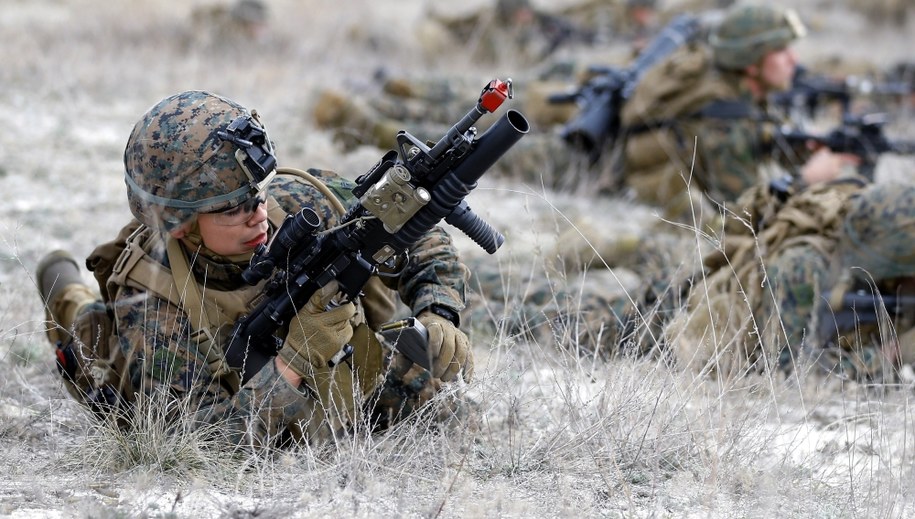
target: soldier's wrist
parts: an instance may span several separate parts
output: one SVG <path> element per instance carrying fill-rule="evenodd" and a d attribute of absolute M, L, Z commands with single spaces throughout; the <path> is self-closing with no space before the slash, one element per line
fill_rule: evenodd
<path fill-rule="evenodd" d="M 458 327 L 460 323 L 460 314 L 456 311 L 443 305 L 433 304 L 426 308 L 425 310 L 444 318 L 452 323 L 456 327 Z"/>

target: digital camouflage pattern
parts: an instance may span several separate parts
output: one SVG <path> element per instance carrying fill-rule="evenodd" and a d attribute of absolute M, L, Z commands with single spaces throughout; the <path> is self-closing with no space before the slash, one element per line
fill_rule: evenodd
<path fill-rule="evenodd" d="M 138 395 L 171 394 L 182 402 L 181 409 L 192 411 L 194 425 L 214 424 L 233 441 L 245 445 L 272 445 L 289 440 L 319 441 L 339 433 L 342 424 L 335 422 L 317 400 L 313 389 L 306 386 L 292 388 L 270 362 L 241 388 L 234 388 L 224 377 L 214 373 L 206 356 L 189 337 L 192 328 L 187 314 L 178 306 L 149 292 L 130 286 L 121 286 L 112 305 L 120 333 L 117 340 L 126 368 L 124 399 L 133 400 Z M 467 269 L 459 260 L 450 238 L 442 229 L 435 228 L 410 250 L 410 260 L 398 277 L 383 280 L 415 314 L 434 303 L 460 312 L 464 307 Z M 367 395 L 365 400 L 373 404 L 365 410 L 378 427 L 386 426 L 414 411 L 430 400 L 441 387 L 441 382 L 397 354 L 385 356 L 385 366 L 393 361 L 395 369 L 389 374 L 375 396 Z M 203 290 L 205 304 L 220 291 L 251 297 L 256 293 L 239 277 L 246 264 L 216 255 L 201 246 L 191 264 L 192 273 L 210 290 Z M 314 187 L 296 178 L 283 175 L 275 179 L 267 191 L 288 212 L 310 206 L 322 217 L 325 228 L 336 225 L 340 218 L 325 196 Z M 354 184 L 330 172 L 310 169 L 311 174 L 321 179 L 336 193 L 346 193 Z M 164 265 L 168 261 L 163 246 L 146 251 L 150 258 Z M 216 334 L 218 344 L 225 344 L 232 323 L 226 323 Z M 368 310 L 372 301 L 360 301 Z M 336 369 L 350 369 L 344 364 Z"/>
<path fill-rule="evenodd" d="M 691 218 L 693 207 L 703 195 L 714 204 L 733 203 L 747 189 L 790 173 L 797 178 L 799 165 L 803 162 L 793 149 L 780 145 L 771 138 L 775 129 L 786 122 L 771 113 L 765 100 L 757 100 L 742 82 L 743 76 L 739 73 L 720 69 L 714 63 L 707 45 L 697 43 L 683 47 L 647 72 L 623 108 L 622 126 L 630 129 L 624 143 L 623 180 L 643 201 L 666 208 L 670 216 Z"/>
<path fill-rule="evenodd" d="M 766 107 L 753 102 L 749 93 L 734 83 L 734 97 L 729 100 L 744 103 L 752 109 L 746 118 L 730 119 L 708 117 L 688 118 L 679 122 L 676 130 L 687 140 L 676 162 L 684 166 L 674 183 L 679 183 L 682 189 L 686 187 L 685 176 L 691 173 L 697 187 L 714 203 L 734 202 L 751 187 L 772 180 L 784 172 L 796 173 L 799 162 L 797 158 L 789 155 L 770 145 L 769 131 L 776 123 L 768 119 Z"/>
<path fill-rule="evenodd" d="M 223 97 L 205 91 L 187 91 L 166 98 L 155 105 L 137 122 L 130 135 L 124 154 L 129 208 L 136 218 L 150 227 L 168 232 L 193 219 L 198 212 L 211 212 L 237 205 L 256 194 L 256 188 L 244 189 L 252 184 L 234 156 L 237 146 L 220 138 L 216 134 L 238 117 L 251 114 L 244 107 Z"/>
<path fill-rule="evenodd" d="M 731 8 L 717 28 L 709 35 L 709 42 L 713 51 L 715 63 L 719 68 L 739 71 L 757 63 L 768 53 L 785 48 L 793 41 L 804 36 L 806 29 L 794 11 L 763 5 L 742 5 Z"/>
<path fill-rule="evenodd" d="M 789 371 L 796 366 L 811 362 L 832 373 L 863 381 L 893 381 L 902 360 L 911 361 L 914 346 L 907 332 L 915 326 L 915 308 L 890 309 L 890 314 L 870 303 L 856 308 L 860 315 L 876 314 L 888 316 L 876 322 L 864 321 L 830 333 L 833 316 L 840 311 L 844 293 L 872 294 L 876 291 L 893 296 L 912 296 L 914 267 L 908 261 L 911 251 L 914 186 L 894 184 L 883 185 L 847 180 L 805 188 L 782 203 L 758 188 L 740 200 L 746 205 L 759 209 L 751 212 L 753 225 L 764 224 L 758 234 L 749 234 L 747 225 L 734 219 L 726 230 L 722 249 L 707 257 L 705 275 L 693 280 L 687 309 L 680 312 L 666 327 L 665 334 L 679 363 L 697 370 L 730 374 L 779 368 Z M 855 233 L 867 230 L 873 232 L 873 241 Z M 860 255 L 862 245 L 869 253 Z"/>
<path fill-rule="evenodd" d="M 895 184 L 878 184 L 851 198 L 839 248 L 840 259 L 843 265 L 860 269 L 857 275 L 878 279 L 905 277 L 915 275 L 915 226 L 915 189 Z"/>

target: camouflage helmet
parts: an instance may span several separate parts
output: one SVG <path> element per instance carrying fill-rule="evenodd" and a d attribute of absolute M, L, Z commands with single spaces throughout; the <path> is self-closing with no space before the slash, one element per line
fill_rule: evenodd
<path fill-rule="evenodd" d="M 793 9 L 784 10 L 769 6 L 741 6 L 732 8 L 709 37 L 715 63 L 720 68 L 732 70 L 741 70 L 757 63 L 767 54 L 784 48 L 796 39 L 803 37 L 806 33 L 806 29 Z"/>
<path fill-rule="evenodd" d="M 137 219 L 150 227 L 168 232 L 195 218 L 198 213 L 215 212 L 241 204 L 264 190 L 275 174 L 275 160 L 272 144 L 255 113 L 226 98 L 205 91 L 186 91 L 164 99 L 151 108 L 134 126 L 124 152 L 125 176 L 130 210 Z"/>
<path fill-rule="evenodd" d="M 842 269 L 853 269 L 852 273 L 857 276 L 869 276 L 876 280 L 887 279 L 915 275 L 915 186 L 889 183 L 869 185 L 850 199 L 837 251 Z"/>

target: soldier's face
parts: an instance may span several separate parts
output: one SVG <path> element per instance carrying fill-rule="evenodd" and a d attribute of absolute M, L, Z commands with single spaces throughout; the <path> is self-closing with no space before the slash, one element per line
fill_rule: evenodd
<path fill-rule="evenodd" d="M 266 204 L 260 202 L 253 211 L 233 219 L 227 219 L 225 215 L 218 213 L 208 213 L 198 214 L 197 220 L 200 234 L 205 246 L 215 253 L 225 256 L 241 255 L 251 252 L 259 245 L 266 243 L 268 227 Z"/>
<path fill-rule="evenodd" d="M 786 48 L 768 53 L 762 60 L 759 67 L 760 77 L 761 80 L 768 90 L 777 91 L 781 91 L 788 90 L 791 86 L 797 63 L 797 57 L 793 49 L 786 47 Z"/>

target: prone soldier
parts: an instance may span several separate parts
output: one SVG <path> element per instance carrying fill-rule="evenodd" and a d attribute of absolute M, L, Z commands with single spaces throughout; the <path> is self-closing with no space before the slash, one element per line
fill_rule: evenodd
<path fill-rule="evenodd" d="M 663 336 L 678 364 L 689 369 L 723 376 L 779 370 L 790 372 L 801 366 L 863 382 L 894 382 L 906 379 L 915 359 L 915 288 L 915 264 L 911 244 L 915 185 L 892 183 L 877 184 L 851 178 L 810 186 L 783 196 L 762 186 L 746 192 L 740 203 L 752 209 L 746 218 L 730 215 L 722 247 L 706 257 L 703 276 L 694 276 L 686 303 L 666 325 Z"/>
<path fill-rule="evenodd" d="M 329 171 L 277 168 L 274 149 L 258 114 L 229 99 L 204 91 L 186 91 L 163 99 L 146 112 L 132 129 L 124 154 L 129 207 L 135 218 L 114 241 L 98 246 L 86 263 L 99 282 L 102 298 L 83 283 L 76 260 L 61 250 L 47 255 L 38 265 L 37 280 L 49 323 L 48 338 L 57 349 L 58 368 L 71 395 L 102 416 L 128 417 L 139 395 L 166 394 L 187 404 L 175 408 L 190 409 L 193 428 L 215 423 L 230 441 L 244 445 L 266 446 L 290 441 L 319 441 L 339 435 L 356 425 L 364 402 L 373 426 L 381 428 L 417 409 L 441 388 L 442 383 L 473 376 L 473 354 L 466 336 L 458 327 L 468 274 L 448 234 L 436 226 L 409 247 L 409 260 L 396 275 L 370 279 L 358 298 L 340 298 L 336 280 L 322 286 L 278 332 L 278 354 L 253 374 L 229 362 L 226 347 L 232 342 L 233 323 L 253 308 L 268 279 L 251 286 L 244 277 L 255 251 L 274 237 L 287 215 L 306 207 L 316 215 L 319 230 L 336 226 L 352 199 L 353 183 Z M 420 367 L 402 355 L 384 348 L 375 333 L 394 314 L 395 293 L 428 332 L 431 371 Z"/>

